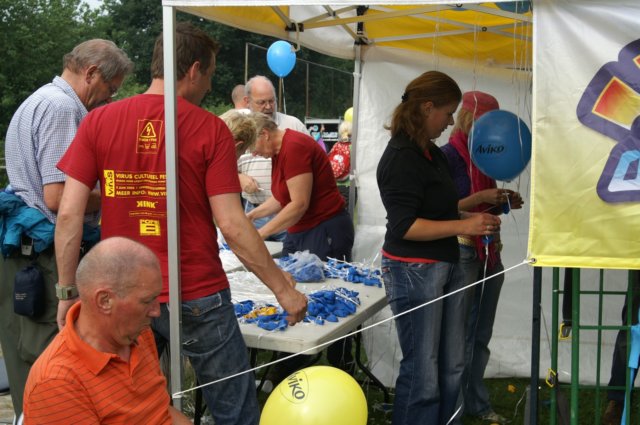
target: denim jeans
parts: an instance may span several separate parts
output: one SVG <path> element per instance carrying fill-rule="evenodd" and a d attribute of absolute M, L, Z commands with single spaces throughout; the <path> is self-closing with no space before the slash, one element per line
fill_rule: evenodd
<path fill-rule="evenodd" d="M 201 385 L 250 369 L 250 364 L 246 346 L 236 319 L 229 289 L 225 289 L 217 293 L 199 299 L 182 302 L 182 352 L 190 361 L 195 371 L 198 382 Z M 217 425 L 245 424 L 257 425 L 259 421 L 259 408 L 255 386 L 255 377 L 252 372 L 202 388 L 203 397 Z M 153 319 L 152 324 L 159 352 L 162 352 L 169 340 L 169 305 L 161 304 L 161 317 Z"/>
<path fill-rule="evenodd" d="M 483 378 L 490 355 L 488 346 L 491 339 L 499 298 L 505 275 L 501 274 L 471 288 L 465 292 L 469 310 L 466 326 L 465 357 L 465 371 L 463 377 L 463 396 L 465 413 L 474 416 L 486 414 L 492 411 L 488 390 L 484 384 Z M 484 262 L 478 258 L 475 248 L 460 244 L 460 264 L 465 274 L 465 286 L 485 278 Z M 486 277 L 505 270 L 500 260 L 490 268 L 487 265 Z"/>
<path fill-rule="evenodd" d="M 404 425 L 427 424 L 431 425 L 460 424 L 461 384 L 464 362 L 464 294 L 458 293 L 396 318 L 395 323 L 403 356 L 397 381 L 392 421 L 393 425 Z M 382 275 L 389 304 L 394 316 L 461 288 L 463 283 L 463 275 L 459 265 L 445 262 L 428 263 L 406 263 L 382 257 Z"/>
<path fill-rule="evenodd" d="M 264 226 L 268 222 L 275 217 L 275 214 L 257 219 L 253 221 L 254 227 L 258 229 Z M 287 234 L 286 230 L 281 232 L 271 235 L 265 240 L 270 241 L 275 241 L 279 242 L 283 242 Z M 245 204 L 245 214 L 258 207 L 252 203 L 247 201 Z"/>

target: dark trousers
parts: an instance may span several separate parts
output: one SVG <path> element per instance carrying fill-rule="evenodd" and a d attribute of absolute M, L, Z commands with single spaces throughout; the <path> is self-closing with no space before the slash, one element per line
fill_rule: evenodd
<path fill-rule="evenodd" d="M 31 366 L 57 333 L 58 329 L 56 320 L 58 300 L 55 294 L 55 282 L 57 282 L 57 272 L 54 249 L 50 248 L 43 252 L 34 260 L 16 253 L 5 259 L 0 259 L 0 343 L 2 347 L 2 354 L 5 361 L 14 411 L 17 417 L 22 413 L 24 388 Z M 17 272 L 35 262 L 42 273 L 45 283 L 45 310 L 39 317 L 27 317 L 15 314 L 13 308 L 13 292 L 15 276 Z"/>

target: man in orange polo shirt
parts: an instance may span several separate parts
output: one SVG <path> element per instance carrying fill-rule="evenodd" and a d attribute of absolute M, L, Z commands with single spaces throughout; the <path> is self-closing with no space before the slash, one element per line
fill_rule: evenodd
<path fill-rule="evenodd" d="M 153 252 L 143 245 L 127 238 L 113 237 L 101 241 L 83 258 L 77 269 L 76 280 L 80 301 L 71 307 L 66 316 L 66 325 L 37 360 L 30 371 L 24 394 L 24 419 L 27 424 L 136 424 L 192 424 L 188 418 L 170 405 L 165 379 L 161 372 L 153 335 L 149 327 L 151 319 L 160 315 L 158 296 L 163 288 L 160 264 Z"/>

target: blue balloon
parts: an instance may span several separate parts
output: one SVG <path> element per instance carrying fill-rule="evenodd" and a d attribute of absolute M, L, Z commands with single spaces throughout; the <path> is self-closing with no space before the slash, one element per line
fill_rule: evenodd
<path fill-rule="evenodd" d="M 499 2 L 495 3 L 498 8 L 505 11 L 516 13 L 525 13 L 531 10 L 531 1 L 514 1 L 512 2 Z"/>
<path fill-rule="evenodd" d="M 280 40 L 273 43 L 269 48 L 267 52 L 267 62 L 271 70 L 279 77 L 286 77 L 291 72 L 295 65 L 296 61 L 296 54 L 291 45 L 285 41 Z"/>
<path fill-rule="evenodd" d="M 494 110 L 482 115 L 474 124 L 469 144 L 472 161 L 484 174 L 496 180 L 509 181 L 518 176 L 526 168 L 531 156 L 531 132 L 525 123 L 512 112 L 501 110 Z"/>

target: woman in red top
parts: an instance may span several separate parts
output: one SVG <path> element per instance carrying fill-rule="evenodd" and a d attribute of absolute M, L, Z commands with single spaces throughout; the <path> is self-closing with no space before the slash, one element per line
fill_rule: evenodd
<path fill-rule="evenodd" d="M 338 190 L 327 154 L 310 136 L 290 129 L 280 130 L 275 123 L 262 113 L 251 114 L 256 122 L 257 136 L 253 154 L 272 159 L 272 197 L 247 214 L 253 220 L 272 214 L 277 213 L 274 218 L 258 230 L 263 239 L 273 234 L 286 229 L 288 233 L 283 244 L 283 256 L 299 251 L 308 250 L 325 261 L 329 257 L 347 261 L 351 261 L 351 251 L 354 239 L 354 229 L 353 224 L 345 208 L 345 202 Z"/>
<path fill-rule="evenodd" d="M 354 227 L 349 215 L 345 208 L 345 202 L 338 189 L 327 154 L 321 146 L 310 136 L 290 129 L 282 130 L 266 115 L 261 113 L 250 114 L 256 122 L 257 138 L 252 154 L 272 159 L 272 197 L 246 215 L 252 220 L 277 213 L 275 217 L 257 231 L 265 239 L 272 234 L 287 230 L 283 245 L 283 256 L 300 251 L 308 250 L 324 261 L 329 257 L 351 262 L 351 251 L 354 240 Z M 330 364 L 349 372 L 353 371 L 354 361 L 351 351 L 351 339 L 343 339 L 329 346 L 327 350 L 327 358 Z M 305 366 L 308 361 L 308 356 L 299 356 L 276 364 L 267 378 L 275 385 L 296 370 Z"/>

